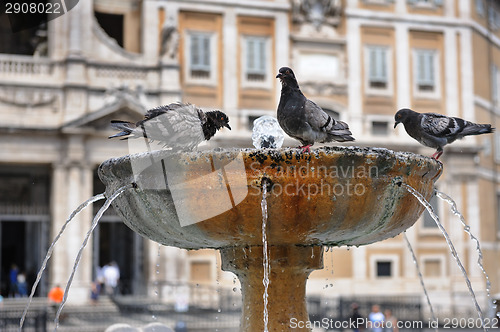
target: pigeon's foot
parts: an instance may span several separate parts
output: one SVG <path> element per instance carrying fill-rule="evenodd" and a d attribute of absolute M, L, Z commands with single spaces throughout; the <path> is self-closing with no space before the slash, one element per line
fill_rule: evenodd
<path fill-rule="evenodd" d="M 310 148 L 312 145 L 313 144 L 309 144 L 307 145 L 298 147 L 301 148 L 303 153 L 306 152 L 310 153 Z"/>
<path fill-rule="evenodd" d="M 436 151 L 431 157 L 436 160 L 440 159 L 439 158 L 443 153 L 443 151 Z"/>

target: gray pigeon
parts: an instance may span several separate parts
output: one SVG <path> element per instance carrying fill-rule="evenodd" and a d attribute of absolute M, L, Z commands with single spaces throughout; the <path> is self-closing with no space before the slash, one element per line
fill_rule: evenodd
<path fill-rule="evenodd" d="M 354 140 L 348 126 L 345 122 L 334 120 L 320 107 L 303 95 L 300 89 L 292 69 L 283 66 L 276 77 L 280 79 L 282 86 L 280 99 L 277 111 L 277 115 L 278 121 L 282 129 L 290 136 L 298 140 L 302 143 L 301 149 L 309 152 L 310 147 L 316 142 L 324 143 L 334 141 L 344 142 Z"/>
<path fill-rule="evenodd" d="M 423 145 L 438 149 L 431 157 L 437 160 L 442 155 L 444 146 L 457 140 L 469 135 L 478 135 L 488 133 L 492 133 L 495 129 L 489 124 L 477 124 L 455 117 L 448 117 L 440 114 L 430 113 L 419 113 L 409 109 L 405 108 L 399 110 L 395 115 L 395 122 L 394 129 L 399 123 L 403 123 L 406 132 L 413 138 Z"/>
<path fill-rule="evenodd" d="M 147 111 L 143 120 L 134 123 L 118 120 L 111 120 L 111 127 L 122 131 L 108 138 L 123 137 L 122 139 L 135 138 L 143 137 L 152 141 L 157 141 L 161 143 L 166 147 L 175 150 L 193 150 L 204 140 L 208 140 L 215 135 L 217 131 L 223 127 L 230 129 L 229 120 L 226 114 L 218 110 L 205 113 L 199 108 L 191 104 L 178 103 L 166 105 L 157 107 Z"/>

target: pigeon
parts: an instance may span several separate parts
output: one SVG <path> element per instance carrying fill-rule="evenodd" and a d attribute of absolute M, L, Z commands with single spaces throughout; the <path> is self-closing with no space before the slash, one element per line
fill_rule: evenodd
<path fill-rule="evenodd" d="M 444 115 L 432 113 L 419 113 L 407 108 L 402 108 L 395 115 L 395 122 L 394 129 L 399 123 L 403 123 L 406 132 L 413 138 L 423 145 L 438 149 L 431 157 L 437 160 L 443 153 L 443 147 L 448 144 L 469 135 L 477 135 L 491 133 L 496 129 L 489 124 L 477 124 L 455 117 L 449 117 Z"/>
<path fill-rule="evenodd" d="M 324 143 L 334 141 L 344 142 L 354 140 L 348 126 L 345 122 L 334 120 L 320 107 L 312 101 L 306 98 L 300 90 L 299 86 L 292 69 L 283 66 L 276 77 L 280 79 L 282 87 L 280 99 L 277 111 L 277 116 L 279 124 L 286 134 L 300 141 L 303 145 L 299 147 L 304 151 L 310 152 L 310 147 L 316 142 Z"/>
<path fill-rule="evenodd" d="M 157 141 L 163 144 L 165 148 L 169 148 L 173 150 L 193 150 L 204 140 L 209 140 L 215 135 L 217 131 L 223 127 L 231 129 L 228 123 L 229 119 L 226 114 L 218 110 L 214 111 L 205 112 L 192 104 L 176 102 L 168 105 L 161 106 L 148 110 L 145 115 L 143 120 L 133 123 L 127 121 L 115 120 L 111 120 L 111 127 L 122 131 L 108 138 L 123 137 L 120 139 L 137 138 L 145 138 L 151 141 Z"/>

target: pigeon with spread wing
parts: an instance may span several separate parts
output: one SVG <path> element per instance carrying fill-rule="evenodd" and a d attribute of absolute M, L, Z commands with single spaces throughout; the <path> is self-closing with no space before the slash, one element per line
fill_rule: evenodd
<path fill-rule="evenodd" d="M 209 140 L 215 135 L 217 131 L 224 127 L 231 129 L 229 125 L 229 120 L 226 114 L 218 110 L 206 112 L 191 104 L 177 103 L 161 106 L 148 110 L 143 119 L 136 123 L 132 123 L 127 121 L 115 120 L 111 120 L 111 127 L 122 131 L 108 138 L 122 137 L 122 139 L 135 138 L 142 137 L 152 141 L 156 141 L 173 150 L 193 150 L 204 140 Z"/>

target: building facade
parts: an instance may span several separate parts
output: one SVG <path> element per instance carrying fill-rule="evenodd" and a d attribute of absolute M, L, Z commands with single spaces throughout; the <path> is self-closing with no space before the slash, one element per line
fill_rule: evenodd
<path fill-rule="evenodd" d="M 209 142 L 208 147 L 250 147 L 252 120 L 262 115 L 275 115 L 281 85 L 274 77 L 281 66 L 292 66 L 303 92 L 335 118 L 348 122 L 359 146 L 375 146 L 430 155 L 433 150 L 420 146 L 400 128 L 392 129 L 396 110 L 406 106 L 420 112 L 435 112 L 495 126 L 500 112 L 500 7 L 495 0 L 267 0 L 230 2 L 223 0 L 126 0 L 81 1 L 65 14 L 41 27 L 13 34 L 6 19 L 1 19 L 0 74 L 0 175 L 6 189 L 0 196 L 1 247 L 0 278 L 3 295 L 8 287 L 8 271 L 14 263 L 33 279 L 46 251 L 72 211 L 85 200 L 105 190 L 95 174 L 101 161 L 129 153 L 124 141 L 107 140 L 110 119 L 139 120 L 148 108 L 180 100 L 208 109 L 221 109 L 230 117 L 231 131 L 221 131 Z M 162 248 L 128 230 L 112 211 L 104 215 L 81 259 L 72 288 L 70 301 L 85 302 L 98 267 L 115 260 L 121 268 L 123 294 L 152 293 L 155 280 L 234 288 L 234 275 L 221 271 L 218 253 L 208 250 L 189 252 L 174 248 Z M 466 138 L 446 148 L 443 156 L 444 172 L 436 188 L 452 197 L 481 244 L 493 295 L 500 293 L 500 229 L 499 142 L 497 134 Z M 403 236 L 360 248 L 336 248 L 325 253 L 325 269 L 313 272 L 308 283 L 308 294 L 326 299 L 341 296 L 415 296 L 423 298 L 417 270 Z M 462 275 L 434 222 L 425 214 L 405 235 L 411 243 L 431 297 L 443 315 L 472 308 Z M 55 249 L 40 294 L 53 284 L 65 284 L 95 211 L 83 210 L 68 227 Z M 485 277 L 477 265 L 476 247 L 446 202 L 434 198 L 432 202 L 451 237 L 483 306 L 487 306 Z M 287 137 L 285 145 L 294 146 L 298 143 Z"/>

